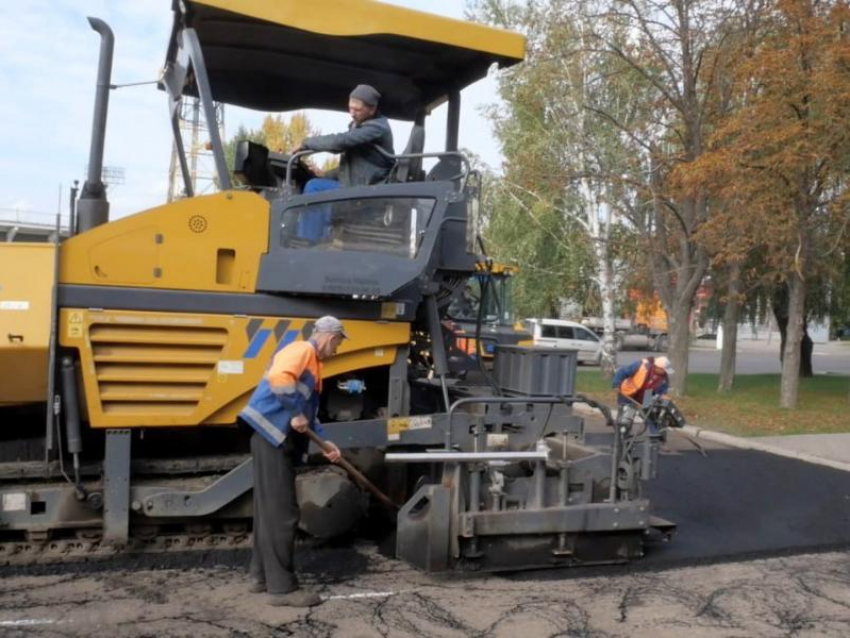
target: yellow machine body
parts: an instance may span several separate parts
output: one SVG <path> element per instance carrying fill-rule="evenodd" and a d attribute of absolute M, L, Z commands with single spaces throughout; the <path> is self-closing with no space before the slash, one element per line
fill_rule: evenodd
<path fill-rule="evenodd" d="M 48 363 L 53 285 L 54 283 L 56 246 L 46 243 L 0 243 L 0 406 L 47 401 Z"/>
<path fill-rule="evenodd" d="M 63 307 L 58 314 L 58 345 L 79 352 L 81 389 L 89 423 L 93 428 L 180 427 L 233 423 L 280 345 L 304 338 L 314 317 L 275 317 L 191 312 L 149 312 L 140 293 L 139 310 L 114 310 L 109 308 L 109 288 L 127 288 L 242 293 L 254 293 L 261 260 L 268 244 L 269 202 L 249 192 L 227 192 L 183 200 L 119 219 L 64 241 L 59 250 L 59 284 L 103 288 L 104 294 L 98 309 Z M 0 247 L 0 269 L 3 279 L 0 294 L 0 327 L 5 338 L 0 346 L 0 404 L 44 402 L 47 395 L 48 359 L 55 248 L 49 244 L 10 244 Z M 394 363 L 398 348 L 410 342 L 409 323 L 347 320 L 344 325 L 351 338 L 324 368 L 325 377 Z"/>
<path fill-rule="evenodd" d="M 59 283 L 77 285 L 124 286 L 159 289 L 246 293 L 254 292 L 261 257 L 268 245 L 269 202 L 255 193 L 228 191 L 212 195 L 185 199 L 111 222 L 70 238 L 61 245 Z"/>
<path fill-rule="evenodd" d="M 280 345 L 304 338 L 311 320 L 301 318 L 261 317 L 74 309 L 66 308 L 60 312 L 60 344 L 79 351 L 82 380 L 90 424 L 94 428 L 192 426 L 233 423 L 265 371 L 274 353 Z M 410 339 L 409 324 L 346 320 L 345 326 L 350 338 L 323 368 L 324 377 L 394 363 L 399 346 L 406 345 Z"/>

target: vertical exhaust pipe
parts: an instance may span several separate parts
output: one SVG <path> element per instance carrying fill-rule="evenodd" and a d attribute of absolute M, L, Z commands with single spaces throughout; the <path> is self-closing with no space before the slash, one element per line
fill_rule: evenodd
<path fill-rule="evenodd" d="M 93 29 L 100 34 L 101 40 L 96 91 L 89 157 L 87 179 L 83 186 L 77 210 L 77 223 L 79 232 L 84 232 L 108 221 L 109 205 L 106 195 L 106 188 L 102 180 L 103 158 L 114 45 L 114 36 L 110 27 L 101 19 L 89 17 L 88 21 Z"/>

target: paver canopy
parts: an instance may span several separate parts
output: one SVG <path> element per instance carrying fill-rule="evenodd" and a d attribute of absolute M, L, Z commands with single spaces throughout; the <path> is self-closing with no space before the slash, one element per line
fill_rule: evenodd
<path fill-rule="evenodd" d="M 509 66 L 523 59 L 526 39 L 521 35 L 485 26 L 422 13 L 369 0 L 185 0 L 174 4 L 175 20 L 166 62 L 173 62 L 178 48 L 178 34 L 184 27 L 196 30 L 206 64 L 213 96 L 216 101 L 264 111 L 282 111 L 306 108 L 344 109 L 351 89 L 357 84 L 373 84 L 383 95 L 381 110 L 389 117 L 408 121 L 443 102 L 448 95 L 484 77 L 491 65 Z M 194 90 L 190 83 L 186 88 L 187 94 Z"/>

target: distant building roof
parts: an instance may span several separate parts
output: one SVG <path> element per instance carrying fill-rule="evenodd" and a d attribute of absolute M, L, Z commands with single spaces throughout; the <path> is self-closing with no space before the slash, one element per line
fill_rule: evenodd
<path fill-rule="evenodd" d="M 53 241 L 56 230 L 55 223 L 46 223 L 38 221 L 33 221 L 26 219 L 26 214 L 16 215 L 17 218 L 5 218 L 0 213 L 0 242 L 42 242 Z M 60 237 L 66 237 L 70 235 L 68 226 L 63 224 L 60 228 Z"/>

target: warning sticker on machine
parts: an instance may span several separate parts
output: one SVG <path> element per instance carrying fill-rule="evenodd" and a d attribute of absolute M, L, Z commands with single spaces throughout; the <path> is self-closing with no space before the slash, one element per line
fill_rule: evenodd
<path fill-rule="evenodd" d="M 22 311 L 29 310 L 30 306 L 30 302 L 25 300 L 21 301 L 14 300 L 8 300 L 6 301 L 0 301 L 0 310 L 17 310 Z"/>
<path fill-rule="evenodd" d="M 67 337 L 70 339 L 82 338 L 83 334 L 83 313 L 79 311 L 74 311 L 70 313 L 66 330 Z"/>
<path fill-rule="evenodd" d="M 7 512 L 18 511 L 22 511 L 26 510 L 26 493 L 22 492 L 18 492 L 14 493 L 7 493 L 2 495 L 2 510 Z"/>
<path fill-rule="evenodd" d="M 432 420 L 430 416 L 414 416 L 410 417 L 398 417 L 387 420 L 387 436 L 388 440 L 392 441 L 400 439 L 401 432 L 409 430 L 428 429 L 432 428 Z"/>
<path fill-rule="evenodd" d="M 224 375 L 240 375 L 244 374 L 244 362 L 241 360 L 222 360 L 218 362 L 218 373 Z"/>

